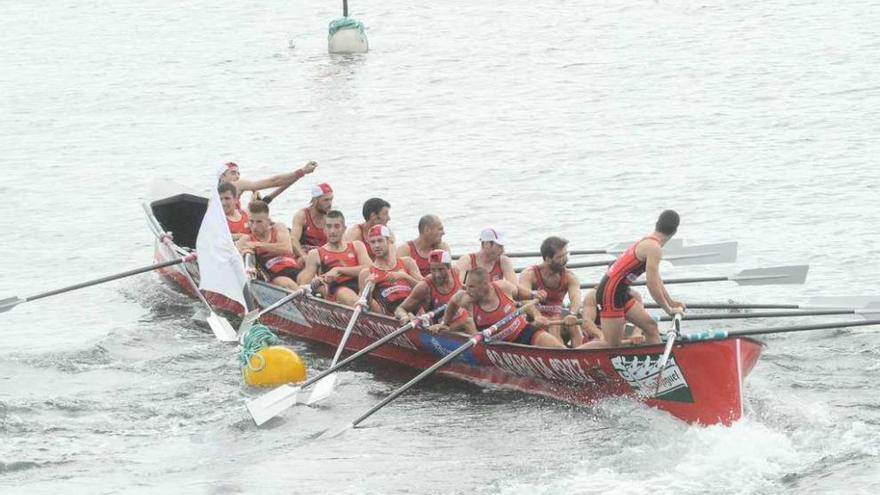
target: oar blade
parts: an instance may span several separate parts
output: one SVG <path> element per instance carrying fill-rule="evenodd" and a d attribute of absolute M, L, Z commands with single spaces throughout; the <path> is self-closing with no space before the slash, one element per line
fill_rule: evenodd
<path fill-rule="evenodd" d="M 809 265 L 794 265 L 786 266 L 743 270 L 729 279 L 743 286 L 750 285 L 771 285 L 794 284 L 801 284 L 805 283 Z"/>
<path fill-rule="evenodd" d="M 239 324 L 238 335 L 243 335 L 247 333 L 253 325 L 255 321 L 259 318 L 260 314 L 260 310 L 254 310 L 249 312 L 243 317 L 240 326 Z"/>
<path fill-rule="evenodd" d="M 246 402 L 246 406 L 257 426 L 261 425 L 278 415 L 295 404 L 297 400 L 298 392 L 301 388 L 288 385 L 281 385 L 273 390 L 255 399 Z"/>
<path fill-rule="evenodd" d="M 0 299 L 0 312 L 5 312 L 10 310 L 14 307 L 26 301 L 26 300 L 19 297 L 12 297 L 8 298 Z"/>
<path fill-rule="evenodd" d="M 316 383 L 312 392 L 306 402 L 307 405 L 312 405 L 320 401 L 325 399 L 331 395 L 335 387 L 337 378 L 336 377 L 336 372 L 323 378 Z"/>
<path fill-rule="evenodd" d="M 664 253 L 663 260 L 679 266 L 732 263 L 736 261 L 738 244 L 736 241 L 720 243 L 680 247 L 676 249 L 670 250 L 669 254 Z"/>
<path fill-rule="evenodd" d="M 225 342 L 235 342 L 238 340 L 235 329 L 231 325 L 225 318 L 221 317 L 212 311 L 206 320 L 218 340 Z"/>

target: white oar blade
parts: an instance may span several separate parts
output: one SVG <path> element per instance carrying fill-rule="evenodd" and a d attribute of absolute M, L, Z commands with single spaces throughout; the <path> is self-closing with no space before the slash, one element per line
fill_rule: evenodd
<path fill-rule="evenodd" d="M 866 308 L 855 310 L 856 314 L 860 316 L 866 320 L 875 320 L 880 319 L 880 303 L 869 304 Z"/>
<path fill-rule="evenodd" d="M 699 245 L 691 246 L 684 248 L 682 239 L 673 238 L 668 241 L 664 247 L 663 251 L 665 256 L 678 254 L 679 251 L 683 249 L 695 248 L 699 248 Z M 607 249 L 607 253 L 618 257 L 621 254 L 633 244 L 637 241 L 636 240 L 628 242 L 622 242 L 614 244 Z"/>
<path fill-rule="evenodd" d="M 734 241 L 721 243 L 681 247 L 673 250 L 668 254 L 664 253 L 663 260 L 678 266 L 731 263 L 736 262 L 738 242 Z"/>
<path fill-rule="evenodd" d="M 802 284 L 805 282 L 809 266 L 807 265 L 795 265 L 789 266 L 753 269 L 744 270 L 730 278 L 731 281 L 735 281 L 740 285 L 770 285 L 793 284 Z"/>
<path fill-rule="evenodd" d="M 833 309 L 845 309 L 868 308 L 873 308 L 880 307 L 880 297 L 874 296 L 816 296 L 809 299 L 807 305 L 812 308 Z"/>
<path fill-rule="evenodd" d="M 0 312 L 4 312 L 8 311 L 19 304 L 20 304 L 26 301 L 19 297 L 12 297 L 8 298 L 0 299 Z"/>
<path fill-rule="evenodd" d="M 311 394 L 306 402 L 307 405 L 312 405 L 330 396 L 334 390 L 337 378 L 336 377 L 336 372 L 323 378 L 316 383 Z"/>
<path fill-rule="evenodd" d="M 243 335 L 247 333 L 250 329 L 255 321 L 259 318 L 260 314 L 260 310 L 254 310 L 249 312 L 243 317 L 240 325 L 238 331 L 238 335 Z"/>
<path fill-rule="evenodd" d="M 296 404 L 299 388 L 288 385 L 281 385 L 273 390 L 255 399 L 246 402 L 246 406 L 257 426 L 259 426 Z"/>
<path fill-rule="evenodd" d="M 226 342 L 236 342 L 238 339 L 235 331 L 229 322 L 212 311 L 208 317 L 207 322 L 218 340 Z"/>

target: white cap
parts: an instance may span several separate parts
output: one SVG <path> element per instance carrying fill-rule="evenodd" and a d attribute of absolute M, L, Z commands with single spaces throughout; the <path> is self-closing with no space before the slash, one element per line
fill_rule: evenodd
<path fill-rule="evenodd" d="M 493 242 L 499 245 L 504 246 L 506 241 L 503 235 L 499 232 L 493 228 L 486 228 L 481 231 L 480 236 L 480 242 Z"/>
<path fill-rule="evenodd" d="M 319 183 L 321 184 L 316 184 L 311 187 L 311 196 L 313 199 L 319 197 L 323 195 L 332 193 L 333 191 L 329 184 L 325 183 Z"/>

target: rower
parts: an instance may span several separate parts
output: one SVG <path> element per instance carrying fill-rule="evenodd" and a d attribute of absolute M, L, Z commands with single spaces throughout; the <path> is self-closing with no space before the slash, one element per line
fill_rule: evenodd
<path fill-rule="evenodd" d="M 577 319 L 581 303 L 581 293 L 578 279 L 574 272 L 566 268 L 568 260 L 567 240 L 556 236 L 547 237 L 541 244 L 540 252 L 543 262 L 523 271 L 519 278 L 519 286 L 530 291 L 541 291 L 546 295 L 538 309 L 546 317 L 557 320 L 562 316 L 564 298 L 568 296 L 570 303 L 569 314 L 565 315 L 561 324 L 550 324 L 546 330 L 564 342 L 571 340 L 571 347 L 579 347 L 583 342 L 583 335 Z"/>
<path fill-rule="evenodd" d="M 505 280 L 515 285 L 517 281 L 513 265 L 509 257 L 503 255 L 505 240 L 501 233 L 492 228 L 486 228 L 480 234 L 481 248 L 479 252 L 463 256 L 457 261 L 456 265 L 463 277 L 467 276 L 468 271 L 481 266 L 489 273 L 490 281 Z"/>
<path fill-rule="evenodd" d="M 584 338 L 588 343 L 595 341 L 604 340 L 604 335 L 601 329 L 601 320 L 599 314 L 599 310 L 596 298 L 596 288 L 585 291 L 581 311 L 582 323 L 584 331 Z M 637 327 L 632 327 L 632 333 L 626 338 L 622 338 L 620 345 L 639 345 L 645 342 L 645 337 L 643 331 Z M 642 297 L 640 293 L 630 288 L 629 291 L 632 298 L 642 304 Z"/>
<path fill-rule="evenodd" d="M 368 280 L 374 283 L 370 301 L 370 306 L 373 311 L 389 314 L 394 314 L 395 309 L 408 297 L 414 287 L 422 278 L 414 261 L 410 258 L 398 258 L 390 241 L 392 233 L 385 225 L 378 224 L 371 227 L 367 233 L 367 238 L 375 256 L 369 268 L 361 272 L 359 278 L 359 291 L 363 291 Z"/>
<path fill-rule="evenodd" d="M 218 192 L 220 200 L 227 222 L 230 232 L 234 240 L 238 240 L 243 235 L 250 234 L 250 230 L 248 226 L 248 217 L 247 213 L 238 207 L 238 196 L 236 188 L 232 183 L 221 183 L 218 187 Z"/>
<path fill-rule="evenodd" d="M 282 224 L 272 222 L 269 216 L 269 206 L 261 200 L 255 200 L 248 205 L 250 234 L 243 236 L 236 242 L 236 246 L 242 254 L 254 253 L 257 264 L 264 273 L 269 282 L 278 285 L 295 290 L 298 286 L 295 281 L 300 270 L 301 266 L 293 256 L 288 229 Z"/>
<path fill-rule="evenodd" d="M 253 180 L 242 179 L 240 173 L 239 165 L 233 162 L 227 162 L 219 177 L 219 183 L 227 182 L 235 185 L 238 193 L 239 207 L 241 194 L 248 190 L 254 192 L 254 199 L 258 199 L 258 191 L 270 188 L 286 188 L 307 174 L 311 173 L 317 168 L 317 162 L 310 161 L 302 167 L 292 172 L 276 175 L 265 179 Z M 276 195 L 280 193 L 279 190 Z"/>
<path fill-rule="evenodd" d="M 399 257 L 411 257 L 416 263 L 419 268 L 421 275 L 426 278 L 430 272 L 428 255 L 431 250 L 439 250 L 450 251 L 449 247 L 442 239 L 444 232 L 443 224 L 437 215 L 429 214 L 421 217 L 418 224 L 418 230 L 419 234 L 417 238 L 409 241 L 398 248 L 397 253 Z"/>
<path fill-rule="evenodd" d="M 326 183 L 320 183 L 311 187 L 311 200 L 309 206 L 296 212 L 292 220 L 291 239 L 292 248 L 295 256 L 303 257 L 310 251 L 329 242 L 325 230 L 325 215 L 332 209 L 333 189 Z"/>
<path fill-rule="evenodd" d="M 505 280 L 491 281 L 489 273 L 485 268 L 477 267 L 470 271 L 465 285 L 466 289 L 457 293 L 450 301 L 443 318 L 443 324 L 446 328 L 451 325 L 460 308 L 466 309 L 471 316 L 477 330 L 484 330 L 517 310 L 515 299 L 524 300 L 531 297 L 532 292 Z M 502 332 L 512 328 L 511 334 L 504 336 L 504 341 L 544 347 L 564 348 L 565 344 L 555 336 L 539 328 L 547 325 L 548 321 L 534 306 L 528 305 L 524 311 L 534 318 L 533 323 L 529 324 L 524 313 L 503 327 Z"/>
<path fill-rule="evenodd" d="M 341 211 L 329 210 L 324 217 L 324 230 L 327 234 L 328 242 L 309 252 L 305 259 L 305 264 L 296 281 L 302 286 L 317 279 L 319 283 L 319 292 L 328 300 L 352 306 L 358 301 L 358 277 L 361 271 L 369 266 L 371 261 L 362 242 L 358 241 L 342 242 L 342 237 L 345 230 L 345 219 Z"/>
<path fill-rule="evenodd" d="M 657 344 L 661 342 L 657 323 L 638 300 L 632 297 L 629 288 L 642 274 L 646 274 L 648 290 L 655 302 L 668 314 L 682 313 L 685 309 L 685 305 L 671 298 L 666 290 L 659 272 L 659 265 L 663 255 L 662 248 L 676 234 L 680 221 L 679 215 L 674 210 L 666 210 L 661 213 L 656 223 L 654 232 L 631 245 L 609 268 L 596 287 L 596 293 L 605 341 L 589 342 L 582 347 L 587 348 L 618 347 L 624 334 L 625 323 L 629 321 L 644 331 L 647 344 Z"/>
<path fill-rule="evenodd" d="M 367 238 L 367 234 L 373 226 L 378 225 L 386 226 L 390 220 L 390 204 L 386 201 L 380 198 L 370 198 L 363 204 L 362 213 L 365 223 L 356 224 L 347 229 L 342 241 L 361 240 L 366 246 L 371 259 L 375 259 L 375 255 Z M 392 245 L 396 242 L 393 233 L 389 240 Z"/>
<path fill-rule="evenodd" d="M 458 275 L 457 269 L 451 266 L 451 256 L 448 251 L 437 249 L 429 252 L 427 258 L 429 266 L 429 274 L 415 286 L 407 298 L 395 309 L 394 314 L 404 325 L 416 317 L 415 315 L 420 309 L 426 312 L 431 311 L 446 303 L 463 288 Z M 464 309 L 459 309 L 458 313 L 452 318 L 449 327 L 441 324 L 429 325 L 428 330 L 436 332 L 441 331 L 456 331 L 474 335 L 476 329 L 472 320 Z"/>

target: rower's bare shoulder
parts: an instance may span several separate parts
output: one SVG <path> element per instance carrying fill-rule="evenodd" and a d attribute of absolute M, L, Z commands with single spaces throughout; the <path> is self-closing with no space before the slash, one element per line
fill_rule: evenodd
<path fill-rule="evenodd" d="M 294 213 L 293 218 L 293 222 L 295 223 L 299 222 L 300 223 L 304 223 L 305 217 L 305 210 L 303 209 L 299 209 Z"/>

